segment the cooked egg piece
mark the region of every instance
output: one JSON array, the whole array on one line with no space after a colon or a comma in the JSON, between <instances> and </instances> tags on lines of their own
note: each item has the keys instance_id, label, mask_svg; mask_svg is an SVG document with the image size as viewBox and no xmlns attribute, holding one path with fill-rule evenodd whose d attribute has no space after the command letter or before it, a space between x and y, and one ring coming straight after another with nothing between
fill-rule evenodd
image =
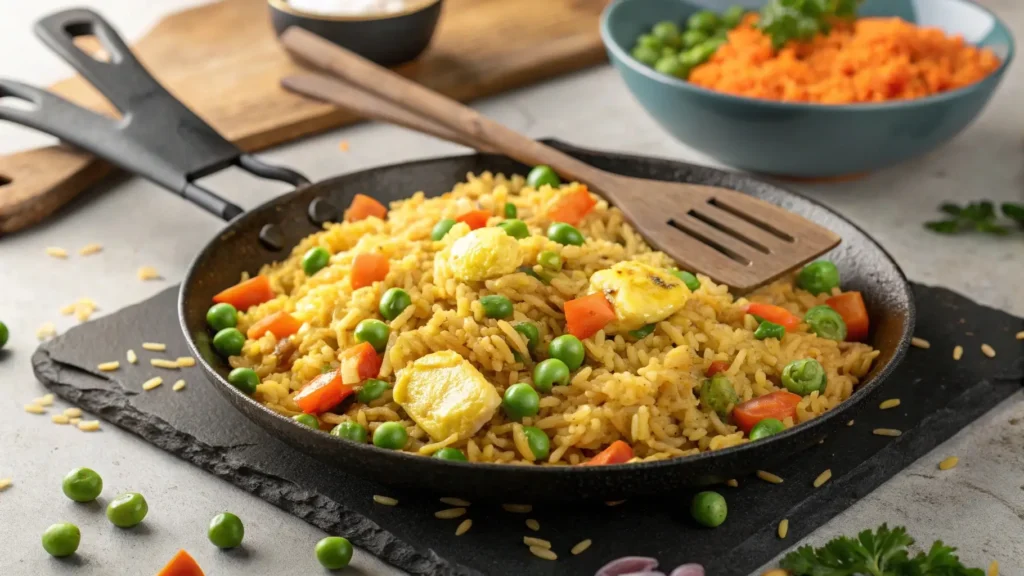
<instances>
[{"instance_id":1,"label":"cooked egg piece","mask_svg":"<svg viewBox=\"0 0 1024 576\"><path fill-rule=\"evenodd\" d=\"M648 324L658 322L672 315L684 306L691 293L682 281L666 269L658 268L636 261L628 261L615 264L610 268L596 272L591 276L590 285L591 292L603 292L615 309L616 321L606 329L611 332L634 330Z\"/></svg>"},{"instance_id":2,"label":"cooked egg piece","mask_svg":"<svg viewBox=\"0 0 1024 576\"><path fill-rule=\"evenodd\" d=\"M454 277L462 281L480 281L513 273L522 263L523 258L517 240L500 228L494 227L487 227L474 230L455 241L448 250L440 252L438 257L446 258L448 267Z\"/></svg>"},{"instance_id":3,"label":"cooked egg piece","mask_svg":"<svg viewBox=\"0 0 1024 576\"><path fill-rule=\"evenodd\" d=\"M491 419L501 403L501 398L494 386L469 362L454 351L439 351L420 358L398 372L393 392L393 398L418 425L436 442L444 440L456 433L460 439L470 437Z\"/></svg>"}]
</instances>

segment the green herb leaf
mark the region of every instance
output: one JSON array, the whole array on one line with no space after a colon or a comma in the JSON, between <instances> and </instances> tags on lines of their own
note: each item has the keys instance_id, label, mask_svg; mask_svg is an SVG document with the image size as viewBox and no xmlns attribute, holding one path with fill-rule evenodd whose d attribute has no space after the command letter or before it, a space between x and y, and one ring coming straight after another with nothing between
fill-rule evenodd
<instances>
[{"instance_id":1,"label":"green herb leaf","mask_svg":"<svg viewBox=\"0 0 1024 576\"><path fill-rule=\"evenodd\" d=\"M989 201L981 201L979 202L970 202L961 212L960 217L975 222L979 222L995 218L995 212L993 203Z\"/></svg>"},{"instance_id":2,"label":"green herb leaf","mask_svg":"<svg viewBox=\"0 0 1024 576\"><path fill-rule=\"evenodd\" d=\"M944 220L940 221L931 221L925 223L925 227L935 232L945 234L956 234L960 229L960 222L957 220Z\"/></svg>"},{"instance_id":3,"label":"green herb leaf","mask_svg":"<svg viewBox=\"0 0 1024 576\"><path fill-rule=\"evenodd\" d=\"M837 18L855 18L857 7L861 0L773 0L762 8L757 27L772 39L773 47L777 50L790 40L808 40L821 31L827 33L831 29L830 20Z\"/></svg>"},{"instance_id":4,"label":"green herb leaf","mask_svg":"<svg viewBox=\"0 0 1024 576\"><path fill-rule=\"evenodd\" d=\"M955 204L949 203L943 203L939 209L943 212L952 216L959 217L963 211L961 207Z\"/></svg>"},{"instance_id":5,"label":"green herb leaf","mask_svg":"<svg viewBox=\"0 0 1024 576\"><path fill-rule=\"evenodd\" d=\"M1014 220L1023 227L1024 225L1024 204L1008 203L1003 203L1001 207L1002 211L1005 216Z\"/></svg>"},{"instance_id":6,"label":"green herb leaf","mask_svg":"<svg viewBox=\"0 0 1024 576\"><path fill-rule=\"evenodd\" d=\"M1009 234L1009 229L1003 226L994 223L990 221L981 221L975 223L975 228L977 231L1002 236Z\"/></svg>"}]
</instances>

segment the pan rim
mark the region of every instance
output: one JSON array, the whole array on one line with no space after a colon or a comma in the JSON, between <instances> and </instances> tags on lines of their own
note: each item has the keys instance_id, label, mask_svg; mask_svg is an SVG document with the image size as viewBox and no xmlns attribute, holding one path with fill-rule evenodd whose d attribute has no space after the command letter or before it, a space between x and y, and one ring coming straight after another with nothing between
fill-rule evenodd
<instances>
[{"instance_id":1,"label":"pan rim","mask_svg":"<svg viewBox=\"0 0 1024 576\"><path fill-rule=\"evenodd\" d=\"M685 464L730 457L783 444L785 440L799 435L812 436L849 411L855 409L890 377L908 352L916 321L916 305L909 279L893 257L875 238L858 225L824 204L792 190L747 174L672 159L583 148L552 139L543 140L570 154L574 152L599 155L619 160L668 162L682 168L699 168L769 186L781 193L795 197L823 211L859 232L874 246L897 273L907 303L906 322L892 356L870 379L858 386L854 393L835 408L809 421L794 426L779 434L755 442L749 442L723 449L661 460L600 466L521 466L493 463L448 461L402 451L381 449L371 444L356 443L319 430L303 427L302 434L318 435L344 444L346 448L356 450L361 457L391 459L420 466L448 467L452 469L471 469L479 473L499 473L511 471L539 479L556 475L582 478L586 475L615 474L642 470L646 472L664 470ZM291 419L276 412L235 388L206 361L190 332L185 308L190 287L199 265L219 243L222 231L209 241L192 260L181 283L178 298L178 316L180 328L189 348L207 376L223 395L234 394L266 415L277 419L283 425L296 425ZM498 154L469 153L426 158L375 166L339 175L314 183L311 187L329 187L340 180L383 169L397 169L474 157L508 157ZM268 200L233 219L229 226L242 220L264 214L292 201L309 187L304 187ZM255 424L296 451L314 457L307 452L296 448L275 431L263 425L248 413L233 404L233 408L240 411ZM806 449L788 453L798 454Z\"/></svg>"}]
</instances>

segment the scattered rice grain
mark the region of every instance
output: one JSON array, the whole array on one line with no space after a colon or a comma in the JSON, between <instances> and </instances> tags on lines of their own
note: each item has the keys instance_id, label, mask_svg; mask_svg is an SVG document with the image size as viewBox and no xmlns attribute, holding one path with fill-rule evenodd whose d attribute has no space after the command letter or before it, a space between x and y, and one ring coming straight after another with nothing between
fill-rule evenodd
<instances>
[{"instance_id":1,"label":"scattered rice grain","mask_svg":"<svg viewBox=\"0 0 1024 576\"><path fill-rule=\"evenodd\" d=\"M160 368L171 369L178 369L179 367L177 361L168 360L164 359L151 359L150 362L152 366Z\"/></svg>"},{"instance_id":2,"label":"scattered rice grain","mask_svg":"<svg viewBox=\"0 0 1024 576\"><path fill-rule=\"evenodd\" d=\"M527 527L534 531L540 531L540 526L539 522L535 519L530 518L525 521Z\"/></svg>"},{"instance_id":3,"label":"scattered rice grain","mask_svg":"<svg viewBox=\"0 0 1024 576\"><path fill-rule=\"evenodd\" d=\"M65 316L74 314L76 309L76 304L70 304L63 307L59 310L60 314L65 315Z\"/></svg>"},{"instance_id":4,"label":"scattered rice grain","mask_svg":"<svg viewBox=\"0 0 1024 576\"><path fill-rule=\"evenodd\" d=\"M154 389L161 385L163 381L161 377L155 377L145 381L142 385L142 389L145 391L149 391Z\"/></svg>"},{"instance_id":5,"label":"scattered rice grain","mask_svg":"<svg viewBox=\"0 0 1024 576\"><path fill-rule=\"evenodd\" d=\"M528 513L532 511L532 505L524 504L502 504L502 507L505 511L513 513Z\"/></svg>"},{"instance_id":6,"label":"scattered rice grain","mask_svg":"<svg viewBox=\"0 0 1024 576\"><path fill-rule=\"evenodd\" d=\"M819 488L831 479L832 475L831 469L826 469L814 480L813 484L814 488Z\"/></svg>"},{"instance_id":7,"label":"scattered rice grain","mask_svg":"<svg viewBox=\"0 0 1024 576\"><path fill-rule=\"evenodd\" d=\"M893 408L898 407L901 403L900 399L893 398L895 399L888 399L880 403L879 407L881 410L885 410Z\"/></svg>"},{"instance_id":8,"label":"scattered rice grain","mask_svg":"<svg viewBox=\"0 0 1024 576\"><path fill-rule=\"evenodd\" d=\"M70 420L66 415L62 414L53 414L51 417L51 421L56 424L63 425L69 424Z\"/></svg>"},{"instance_id":9,"label":"scattered rice grain","mask_svg":"<svg viewBox=\"0 0 1024 576\"><path fill-rule=\"evenodd\" d=\"M779 522L777 534L780 539L784 539L788 536L789 521L788 519L784 519Z\"/></svg>"},{"instance_id":10,"label":"scattered rice grain","mask_svg":"<svg viewBox=\"0 0 1024 576\"><path fill-rule=\"evenodd\" d=\"M192 367L196 365L196 360L192 357L179 357L176 361L177 366L182 368L187 367Z\"/></svg>"},{"instance_id":11,"label":"scattered rice grain","mask_svg":"<svg viewBox=\"0 0 1024 576\"><path fill-rule=\"evenodd\" d=\"M46 322L38 328L36 332L36 336L38 340L43 341L53 337L57 335L57 332L55 324L51 322Z\"/></svg>"},{"instance_id":12,"label":"scattered rice grain","mask_svg":"<svg viewBox=\"0 0 1024 576\"><path fill-rule=\"evenodd\" d=\"M790 576L788 572L784 570L780 569L773 569L763 573L761 576Z\"/></svg>"},{"instance_id":13,"label":"scattered rice grain","mask_svg":"<svg viewBox=\"0 0 1024 576\"><path fill-rule=\"evenodd\" d=\"M911 341L911 345L918 348L925 349L930 349L930 342L922 338L917 337L913 337Z\"/></svg>"},{"instance_id":14,"label":"scattered rice grain","mask_svg":"<svg viewBox=\"0 0 1024 576\"><path fill-rule=\"evenodd\" d=\"M548 549L535 546L531 546L529 549L532 554L540 558L553 561L557 560L557 555L552 551Z\"/></svg>"},{"instance_id":15,"label":"scattered rice grain","mask_svg":"<svg viewBox=\"0 0 1024 576\"><path fill-rule=\"evenodd\" d=\"M738 488L739 486L738 481L735 479L730 479L726 481L726 485L733 488Z\"/></svg>"},{"instance_id":16,"label":"scattered rice grain","mask_svg":"<svg viewBox=\"0 0 1024 576\"><path fill-rule=\"evenodd\" d=\"M529 536L524 536L523 539L524 544L531 547L539 547L547 549L551 549L552 545L551 542L546 540Z\"/></svg>"},{"instance_id":17,"label":"scattered rice grain","mask_svg":"<svg viewBox=\"0 0 1024 576\"><path fill-rule=\"evenodd\" d=\"M79 417L73 417L69 419L69 424L76 426L81 422L81 418Z\"/></svg>"},{"instance_id":18,"label":"scattered rice grain","mask_svg":"<svg viewBox=\"0 0 1024 576\"><path fill-rule=\"evenodd\" d=\"M127 361L132 364L136 364L138 359L138 358L134 350L130 349L129 349L126 354L127 358Z\"/></svg>"},{"instance_id":19,"label":"scattered rice grain","mask_svg":"<svg viewBox=\"0 0 1024 576\"><path fill-rule=\"evenodd\" d=\"M957 466L959 460L957 456L951 456L939 462L938 468L941 470L948 470L953 468Z\"/></svg>"},{"instance_id":20,"label":"scattered rice grain","mask_svg":"<svg viewBox=\"0 0 1024 576\"><path fill-rule=\"evenodd\" d=\"M100 430L100 422L97 420L91 420L87 421L80 421L77 425L79 430L88 432Z\"/></svg>"},{"instance_id":21,"label":"scattered rice grain","mask_svg":"<svg viewBox=\"0 0 1024 576\"><path fill-rule=\"evenodd\" d=\"M98 253L103 249L102 245L95 243L91 243L86 245L79 249L78 253L83 256L92 255Z\"/></svg>"},{"instance_id":22,"label":"scattered rice grain","mask_svg":"<svg viewBox=\"0 0 1024 576\"><path fill-rule=\"evenodd\" d=\"M394 506L398 504L398 500L387 496L377 495L373 495L373 501L379 504L389 506Z\"/></svg>"},{"instance_id":23,"label":"scattered rice grain","mask_svg":"<svg viewBox=\"0 0 1024 576\"><path fill-rule=\"evenodd\" d=\"M570 552L574 555L578 555L585 551L590 547L592 543L592 539L586 539L581 541L571 548Z\"/></svg>"},{"instance_id":24,"label":"scattered rice grain","mask_svg":"<svg viewBox=\"0 0 1024 576\"><path fill-rule=\"evenodd\" d=\"M453 506L462 507L467 507L472 504L470 502L459 498L451 497L440 497L440 502Z\"/></svg>"},{"instance_id":25,"label":"scattered rice grain","mask_svg":"<svg viewBox=\"0 0 1024 576\"><path fill-rule=\"evenodd\" d=\"M173 384L172 389L173 391L177 392L183 390L186 386L186 382L183 380L178 380Z\"/></svg>"},{"instance_id":26,"label":"scattered rice grain","mask_svg":"<svg viewBox=\"0 0 1024 576\"><path fill-rule=\"evenodd\" d=\"M55 399L54 394L50 393L32 400L34 401L32 402L41 406L48 406L52 405Z\"/></svg>"},{"instance_id":27,"label":"scattered rice grain","mask_svg":"<svg viewBox=\"0 0 1024 576\"><path fill-rule=\"evenodd\" d=\"M987 576L999 576L999 565L998 561L993 560L990 564L987 571Z\"/></svg>"},{"instance_id":28,"label":"scattered rice grain","mask_svg":"<svg viewBox=\"0 0 1024 576\"><path fill-rule=\"evenodd\" d=\"M452 519L457 518L463 516L466 512L466 508L460 507L454 508L446 509L435 512L434 517L441 519Z\"/></svg>"},{"instance_id":29,"label":"scattered rice grain","mask_svg":"<svg viewBox=\"0 0 1024 576\"><path fill-rule=\"evenodd\" d=\"M776 475L766 471L758 470L756 473L757 477L767 482L774 484L779 484L783 483L783 479Z\"/></svg>"},{"instance_id":30,"label":"scattered rice grain","mask_svg":"<svg viewBox=\"0 0 1024 576\"><path fill-rule=\"evenodd\" d=\"M143 349L151 351L156 351L161 352L166 350L166 345L162 343L145 342L141 345Z\"/></svg>"},{"instance_id":31,"label":"scattered rice grain","mask_svg":"<svg viewBox=\"0 0 1024 576\"><path fill-rule=\"evenodd\" d=\"M67 251L65 249L58 247L47 247L45 251L47 255L55 258L62 259L67 259L68 255Z\"/></svg>"},{"instance_id":32,"label":"scattered rice grain","mask_svg":"<svg viewBox=\"0 0 1024 576\"><path fill-rule=\"evenodd\" d=\"M154 280L161 279L159 272L153 267L149 266L143 266L138 269L137 274L138 279L142 281Z\"/></svg>"},{"instance_id":33,"label":"scattered rice grain","mask_svg":"<svg viewBox=\"0 0 1024 576\"><path fill-rule=\"evenodd\" d=\"M347 140L343 140L339 142L339 148L342 152L346 152L349 151L350 145L348 141Z\"/></svg>"},{"instance_id":34,"label":"scattered rice grain","mask_svg":"<svg viewBox=\"0 0 1024 576\"><path fill-rule=\"evenodd\" d=\"M116 370L120 367L120 363L117 361L112 361L108 362L105 362L97 365L97 369L101 371L107 372Z\"/></svg>"},{"instance_id":35,"label":"scattered rice grain","mask_svg":"<svg viewBox=\"0 0 1024 576\"><path fill-rule=\"evenodd\" d=\"M881 436L897 437L901 435L901 431L896 429L882 428L878 428L873 430L873 434Z\"/></svg>"},{"instance_id":36,"label":"scattered rice grain","mask_svg":"<svg viewBox=\"0 0 1024 576\"><path fill-rule=\"evenodd\" d=\"M994 358L996 355L996 351L988 344L981 344L981 350L983 354L989 358Z\"/></svg>"},{"instance_id":37,"label":"scattered rice grain","mask_svg":"<svg viewBox=\"0 0 1024 576\"><path fill-rule=\"evenodd\" d=\"M0 478L0 491L4 491L5 490L11 486L13 482L11 478Z\"/></svg>"},{"instance_id":38,"label":"scattered rice grain","mask_svg":"<svg viewBox=\"0 0 1024 576\"><path fill-rule=\"evenodd\" d=\"M959 345L956 345L953 350L952 356L955 361L959 361L962 357L963 353L963 347Z\"/></svg>"},{"instance_id":39,"label":"scattered rice grain","mask_svg":"<svg viewBox=\"0 0 1024 576\"><path fill-rule=\"evenodd\" d=\"M606 506L612 507L617 506L622 504L627 500L621 500L617 501L610 501L606 502Z\"/></svg>"},{"instance_id":40,"label":"scattered rice grain","mask_svg":"<svg viewBox=\"0 0 1024 576\"><path fill-rule=\"evenodd\" d=\"M455 536L460 536L466 533L471 528L472 524L472 519L464 519L458 526L455 532Z\"/></svg>"},{"instance_id":41,"label":"scattered rice grain","mask_svg":"<svg viewBox=\"0 0 1024 576\"><path fill-rule=\"evenodd\" d=\"M1016 333L1015 338L1018 340L1024 340L1024 331L1019 331L1021 332Z\"/></svg>"},{"instance_id":42,"label":"scattered rice grain","mask_svg":"<svg viewBox=\"0 0 1024 576\"><path fill-rule=\"evenodd\" d=\"M852 419L848 421L847 424L848 427L852 427L855 423L855 420Z\"/></svg>"},{"instance_id":43,"label":"scattered rice grain","mask_svg":"<svg viewBox=\"0 0 1024 576\"><path fill-rule=\"evenodd\" d=\"M62 413L70 418L74 418L82 416L82 410L77 407L68 407Z\"/></svg>"}]
</instances>

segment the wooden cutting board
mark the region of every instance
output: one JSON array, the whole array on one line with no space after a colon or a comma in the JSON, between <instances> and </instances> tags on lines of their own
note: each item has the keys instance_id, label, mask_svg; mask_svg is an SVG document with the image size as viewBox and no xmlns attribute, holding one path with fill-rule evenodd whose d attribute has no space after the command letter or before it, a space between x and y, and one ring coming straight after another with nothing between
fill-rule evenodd
<instances>
[{"instance_id":1,"label":"wooden cutting board","mask_svg":"<svg viewBox=\"0 0 1024 576\"><path fill-rule=\"evenodd\" d=\"M167 16L133 46L140 60L166 88L225 136L249 152L358 121L356 117L330 106L288 93L279 86L280 78L300 71L276 41L264 0L226 0ZM600 63L606 58L598 30L599 14L609 0L447 0L434 41L418 62L402 67L403 73L426 85L462 101L483 97ZM36 224L113 171L113 167L71 147L53 146L0 157L0 236ZM51 89L73 101L113 114L108 102L78 76L54 84ZM113 24L117 26L117 14L108 14Z\"/></svg>"}]
</instances>

